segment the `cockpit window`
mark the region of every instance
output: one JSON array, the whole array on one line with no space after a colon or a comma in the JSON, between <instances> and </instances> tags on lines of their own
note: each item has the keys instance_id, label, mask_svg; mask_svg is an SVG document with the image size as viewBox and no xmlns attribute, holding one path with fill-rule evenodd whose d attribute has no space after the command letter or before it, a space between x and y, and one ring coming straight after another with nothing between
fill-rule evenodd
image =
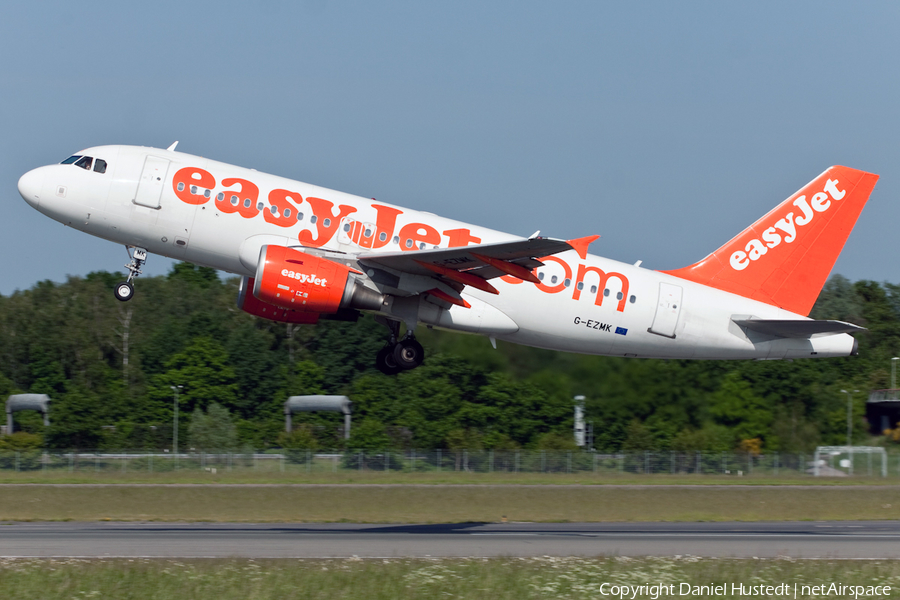
<instances>
[{"instance_id":1,"label":"cockpit window","mask_svg":"<svg viewBox=\"0 0 900 600\"><path fill-rule=\"evenodd\" d=\"M61 162L60 164L71 164L75 162L79 159L82 158L81 155L73 155Z\"/></svg>"},{"instance_id":2,"label":"cockpit window","mask_svg":"<svg viewBox=\"0 0 900 600\"><path fill-rule=\"evenodd\" d=\"M105 173L107 168L107 161L100 159L96 159L93 170L99 173Z\"/></svg>"},{"instance_id":3,"label":"cockpit window","mask_svg":"<svg viewBox=\"0 0 900 600\"><path fill-rule=\"evenodd\" d=\"M92 162L92 157L84 156L76 162L75 161L75 166L80 167L86 170L90 170Z\"/></svg>"}]
</instances>

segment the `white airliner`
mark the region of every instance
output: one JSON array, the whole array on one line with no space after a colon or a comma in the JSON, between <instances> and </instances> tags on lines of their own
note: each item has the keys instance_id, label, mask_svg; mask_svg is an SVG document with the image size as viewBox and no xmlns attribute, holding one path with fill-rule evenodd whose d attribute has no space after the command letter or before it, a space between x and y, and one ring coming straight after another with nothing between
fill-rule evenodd
<instances>
[{"instance_id":1,"label":"white airliner","mask_svg":"<svg viewBox=\"0 0 900 600\"><path fill-rule=\"evenodd\" d=\"M389 374L420 365L425 355L413 332L419 324L548 349L609 356L707 359L777 359L855 355L857 343L849 333L863 328L843 322L809 320L807 316L879 176L841 166L833 166L699 263L673 271L654 271L588 254L588 246L597 236L565 241L538 236L520 237L175 151L177 142L166 150L131 146L103 146L86 149L57 164L35 168L22 176L17 187L22 197L37 210L67 226L126 246L131 257L128 280L115 287L116 298L127 302L134 294L133 283L149 252L242 275L237 306L258 317L289 323L314 323L321 318L354 320L365 311L390 328L389 341L376 357L377 368Z\"/></svg>"}]
</instances>

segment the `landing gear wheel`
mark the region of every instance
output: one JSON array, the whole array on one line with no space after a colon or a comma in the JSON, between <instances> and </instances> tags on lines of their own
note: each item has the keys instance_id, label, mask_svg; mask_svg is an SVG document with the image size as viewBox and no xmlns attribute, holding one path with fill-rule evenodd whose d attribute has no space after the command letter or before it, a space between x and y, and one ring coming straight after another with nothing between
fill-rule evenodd
<instances>
[{"instance_id":1,"label":"landing gear wheel","mask_svg":"<svg viewBox=\"0 0 900 600\"><path fill-rule=\"evenodd\" d=\"M125 267L129 271L129 275L126 281L118 284L114 290L115 297L120 301L128 301L134 296L134 288L131 282L142 273L141 268L145 263L147 258L147 252L144 248L135 247L131 250L132 247L126 246L130 261Z\"/></svg>"},{"instance_id":2,"label":"landing gear wheel","mask_svg":"<svg viewBox=\"0 0 900 600\"><path fill-rule=\"evenodd\" d=\"M380 350L376 356L376 368L383 373L387 375L395 375L400 372L400 368L397 364L393 357L395 346L387 345Z\"/></svg>"},{"instance_id":3,"label":"landing gear wheel","mask_svg":"<svg viewBox=\"0 0 900 600\"><path fill-rule=\"evenodd\" d=\"M114 294L117 300L124 302L129 301L133 297L134 293L134 289L133 285L129 282L122 282L117 284L114 290Z\"/></svg>"},{"instance_id":4,"label":"landing gear wheel","mask_svg":"<svg viewBox=\"0 0 900 600\"><path fill-rule=\"evenodd\" d=\"M424 357L424 347L413 338L407 337L399 342L394 348L393 353L394 360L400 369L406 370L415 368L422 364Z\"/></svg>"}]
</instances>

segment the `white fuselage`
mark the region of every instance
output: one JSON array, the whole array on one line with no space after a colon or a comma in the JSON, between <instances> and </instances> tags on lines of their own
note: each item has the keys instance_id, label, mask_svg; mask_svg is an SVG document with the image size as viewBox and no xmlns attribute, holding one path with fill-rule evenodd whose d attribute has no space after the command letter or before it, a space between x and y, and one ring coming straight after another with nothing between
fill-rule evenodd
<instances>
[{"instance_id":1,"label":"white fuselage","mask_svg":"<svg viewBox=\"0 0 900 600\"><path fill-rule=\"evenodd\" d=\"M146 248L149 252L253 277L261 245L305 246L352 255L519 240L516 236L175 151L129 146L102 146L78 153L105 160L109 167L104 174L70 165L43 166L26 174L20 182L20 193L39 211L68 226L117 243ZM416 320L429 325L481 334L520 344L563 351L617 356L716 359L848 356L855 342L848 334L814 336L810 339L751 337L733 322L732 318L799 319L803 317L763 303L655 271L572 250L542 259L545 265L537 270L541 285L506 277L491 280L499 296L467 288L461 293L472 306L445 308L420 300ZM214 180L190 180L181 195L190 194L191 204L178 195L174 177L185 168L202 170ZM415 277L402 282L406 289L416 289ZM386 305L384 315L403 318ZM282 200L273 212L273 198Z\"/></svg>"}]
</instances>

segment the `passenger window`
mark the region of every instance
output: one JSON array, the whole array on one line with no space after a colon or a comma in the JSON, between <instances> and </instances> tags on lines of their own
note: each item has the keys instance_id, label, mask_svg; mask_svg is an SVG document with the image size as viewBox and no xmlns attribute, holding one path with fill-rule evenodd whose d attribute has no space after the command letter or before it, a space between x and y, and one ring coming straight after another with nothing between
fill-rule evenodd
<instances>
[{"instance_id":1,"label":"passenger window","mask_svg":"<svg viewBox=\"0 0 900 600\"><path fill-rule=\"evenodd\" d=\"M623 294L622 292L618 292L616 296L617 301L618 300L622 300L623 298Z\"/></svg>"},{"instance_id":2,"label":"passenger window","mask_svg":"<svg viewBox=\"0 0 900 600\"><path fill-rule=\"evenodd\" d=\"M541 281L543 281L545 275L543 272L539 272L538 275L538 279Z\"/></svg>"},{"instance_id":3,"label":"passenger window","mask_svg":"<svg viewBox=\"0 0 900 600\"><path fill-rule=\"evenodd\" d=\"M298 212L297 217L297 221L302 221L304 217L304 215L302 212Z\"/></svg>"},{"instance_id":4,"label":"passenger window","mask_svg":"<svg viewBox=\"0 0 900 600\"><path fill-rule=\"evenodd\" d=\"M576 287L579 291L583 290L584 286L583 282L578 282Z\"/></svg>"},{"instance_id":5,"label":"passenger window","mask_svg":"<svg viewBox=\"0 0 900 600\"><path fill-rule=\"evenodd\" d=\"M105 173L107 169L107 161L100 159L96 159L93 170L98 173Z\"/></svg>"},{"instance_id":6,"label":"passenger window","mask_svg":"<svg viewBox=\"0 0 900 600\"><path fill-rule=\"evenodd\" d=\"M248 208L250 207L252 203L251 199L248 198L244 200L244 207Z\"/></svg>"},{"instance_id":7,"label":"passenger window","mask_svg":"<svg viewBox=\"0 0 900 600\"><path fill-rule=\"evenodd\" d=\"M317 220L317 216L316 215L312 215L314 216L311 216L310 221L311 224L315 224Z\"/></svg>"},{"instance_id":8,"label":"passenger window","mask_svg":"<svg viewBox=\"0 0 900 600\"><path fill-rule=\"evenodd\" d=\"M73 155L61 162L60 164L71 164L75 163L78 159L82 158L81 155Z\"/></svg>"},{"instance_id":9,"label":"passenger window","mask_svg":"<svg viewBox=\"0 0 900 600\"><path fill-rule=\"evenodd\" d=\"M556 284L558 279L559 278L555 275L554 275L552 276L551 277L551 284Z\"/></svg>"},{"instance_id":10,"label":"passenger window","mask_svg":"<svg viewBox=\"0 0 900 600\"><path fill-rule=\"evenodd\" d=\"M631 295L629 299L630 303L635 303L636 301L636 297L635 295Z\"/></svg>"},{"instance_id":11,"label":"passenger window","mask_svg":"<svg viewBox=\"0 0 900 600\"><path fill-rule=\"evenodd\" d=\"M291 215L291 209L289 208L285 208L283 213L285 218L289 218Z\"/></svg>"},{"instance_id":12,"label":"passenger window","mask_svg":"<svg viewBox=\"0 0 900 600\"><path fill-rule=\"evenodd\" d=\"M379 240L383 242L385 242L387 239L387 235L385 232L381 232L379 236Z\"/></svg>"},{"instance_id":13,"label":"passenger window","mask_svg":"<svg viewBox=\"0 0 900 600\"><path fill-rule=\"evenodd\" d=\"M82 168L86 170L90 170L92 162L92 157L84 156L73 164L76 164L74 165Z\"/></svg>"}]
</instances>

